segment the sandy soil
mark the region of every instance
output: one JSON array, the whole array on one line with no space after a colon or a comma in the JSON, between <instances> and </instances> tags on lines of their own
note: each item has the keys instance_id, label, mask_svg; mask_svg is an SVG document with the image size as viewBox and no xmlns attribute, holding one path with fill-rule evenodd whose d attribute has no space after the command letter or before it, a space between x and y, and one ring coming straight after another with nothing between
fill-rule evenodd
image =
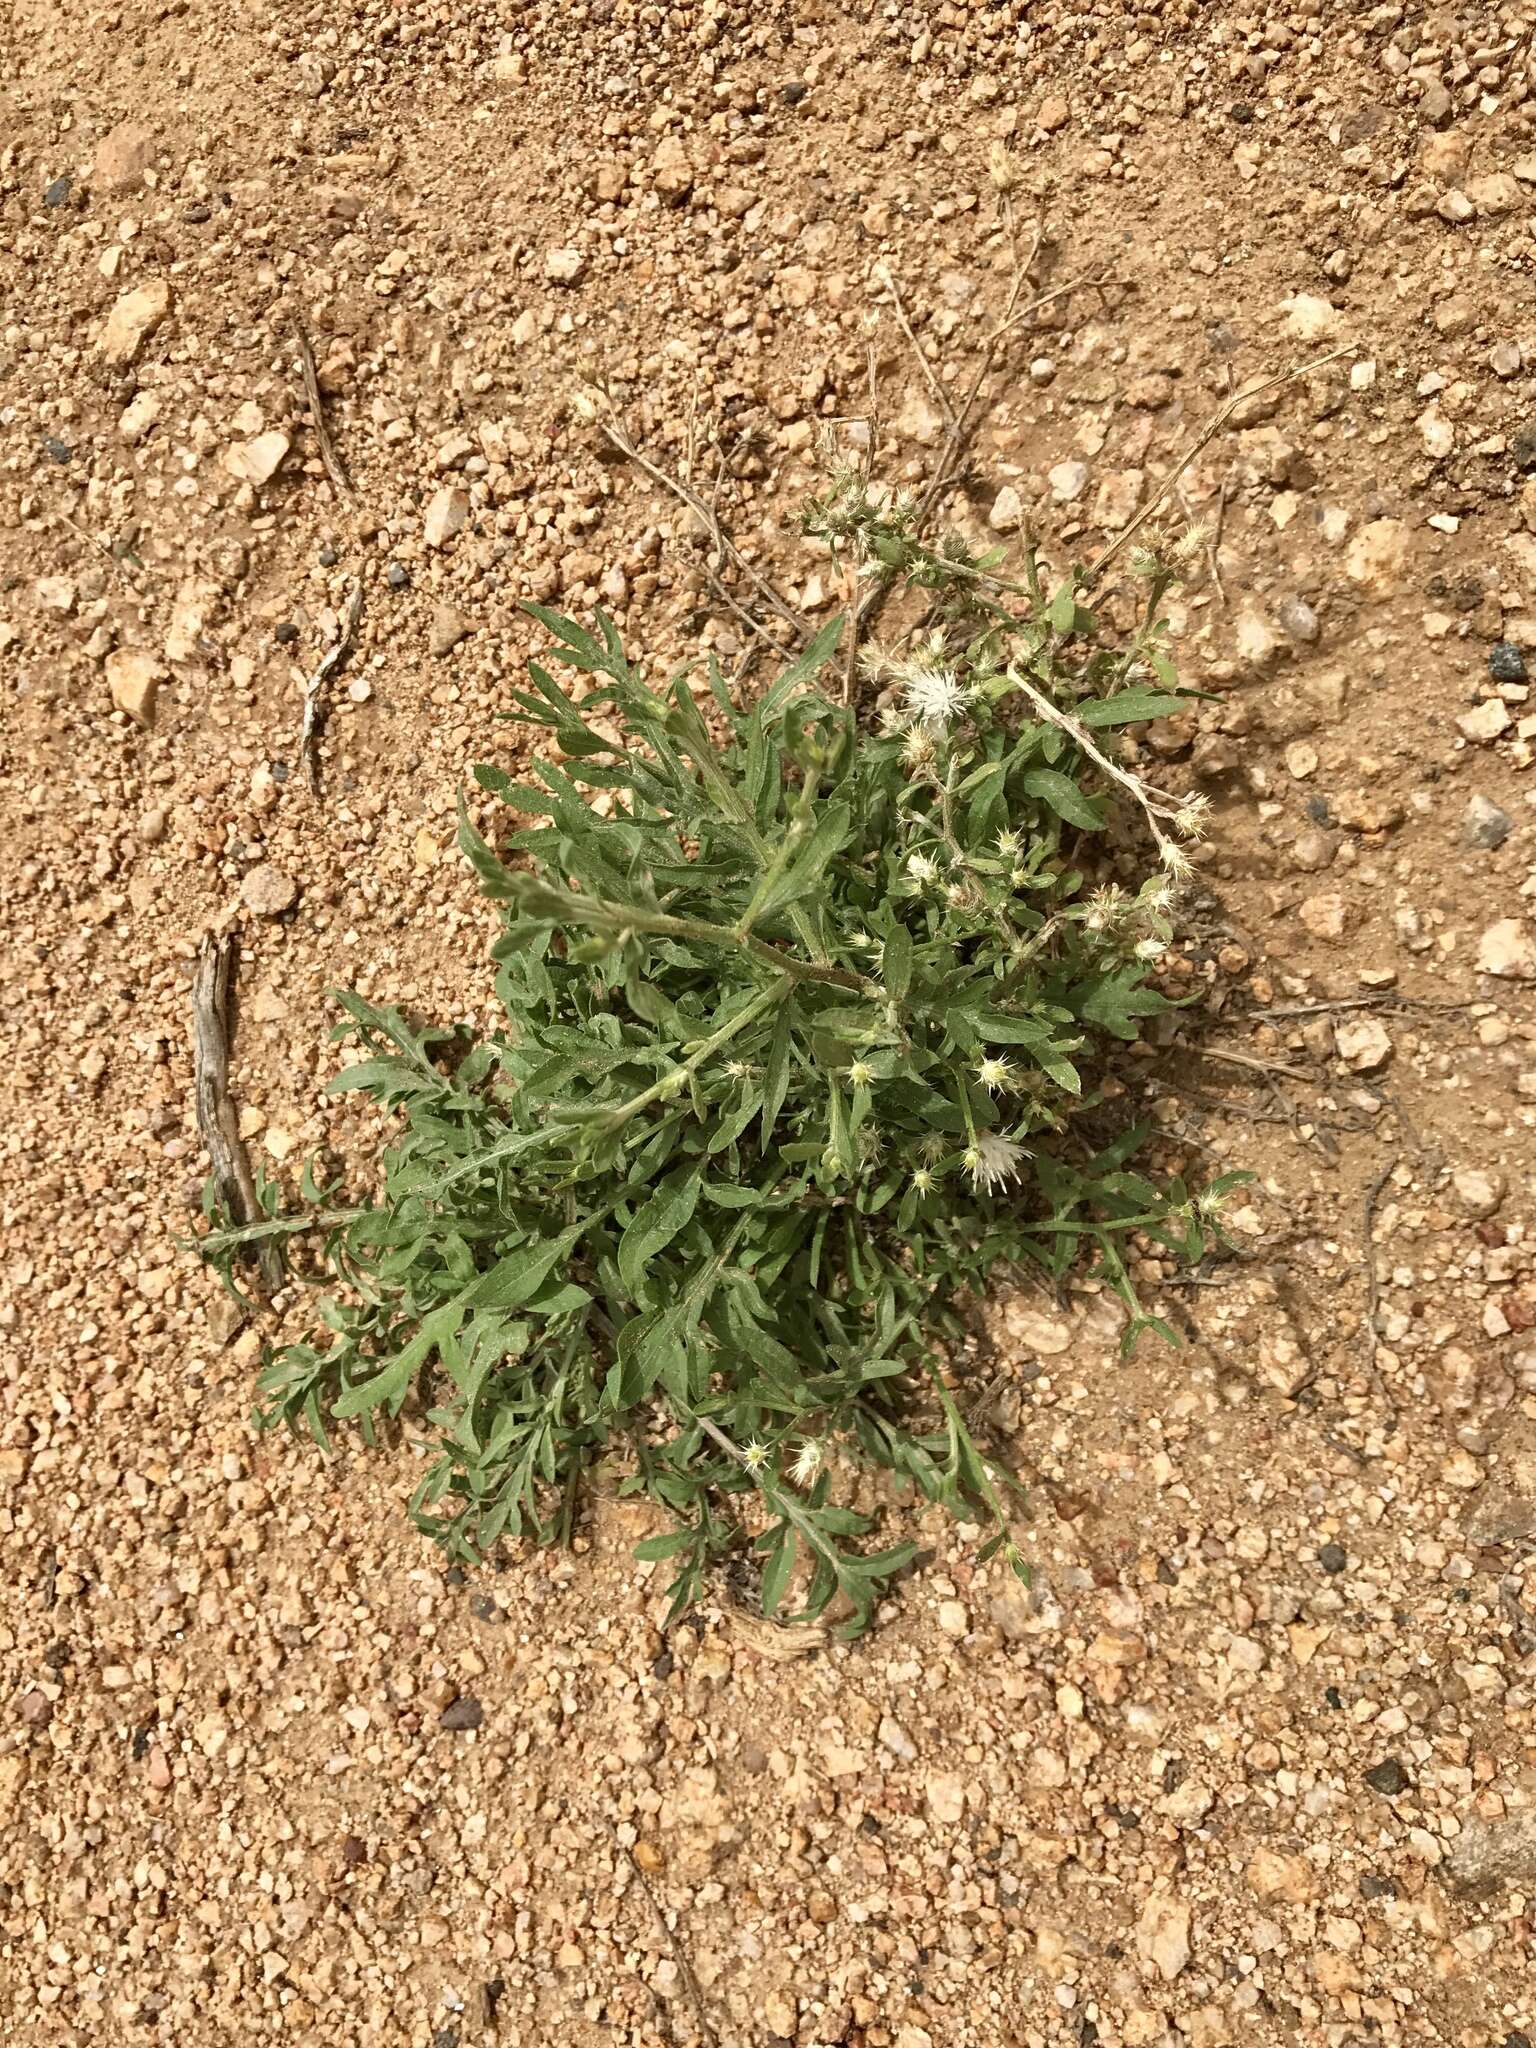
<instances>
[{"instance_id":1,"label":"sandy soil","mask_svg":"<svg viewBox=\"0 0 1536 2048\"><path fill-rule=\"evenodd\" d=\"M0 2011L25 2043L256 2042L978 2048L1250 2043L1526 2045L1536 2026L1536 1290L1528 1235L1536 1108L1533 739L1524 668L1536 659L1536 146L1529 10L867 5L524 1L465 9L20 0L0 39L0 658L5 958L0 1305ZM892 312L888 266L924 356L963 389L1016 263L987 164L999 140L1014 152L1019 220L1046 223L1035 280L1061 292L1017 339L951 516L978 533L1028 512L1062 560L1119 530L1228 393L1333 345L1351 355L1249 407L1182 478L1178 506L1217 532L1176 620L1188 679L1211 695L1159 748L1218 818L1173 976L1206 1000L1125 1070L1184 1153L1260 1175L1236 1223L1244 1256L1161 1293L1191 1341L1120 1364L1104 1303L1000 1299L993 1309L997 1422L1035 1486L1033 1594L1004 1583L939 1515L922 1523L933 1551L868 1640L784 1661L723 1599L664 1638L637 1510L594 1508L574 1550L450 1572L404 1520L412 1450L317 1452L248 1429L258 1347L186 1249L203 1170L192 1111L188 987L205 932L241 935L235 1086L252 1152L277 1176L360 1135L321 1095L337 983L446 1019L485 1014L490 921L452 851L451 805L469 766L522 743L500 715L534 635L519 599L605 606L656 654L734 653L679 506L583 425L570 394L598 374L657 459L714 478L738 537L813 610L835 599L793 540L822 421L866 410L873 348L887 474L926 477L944 420ZM304 687L362 584L356 651L332 682L313 798L297 751ZM326 477L297 371L294 319L307 324L353 504Z\"/></svg>"}]
</instances>

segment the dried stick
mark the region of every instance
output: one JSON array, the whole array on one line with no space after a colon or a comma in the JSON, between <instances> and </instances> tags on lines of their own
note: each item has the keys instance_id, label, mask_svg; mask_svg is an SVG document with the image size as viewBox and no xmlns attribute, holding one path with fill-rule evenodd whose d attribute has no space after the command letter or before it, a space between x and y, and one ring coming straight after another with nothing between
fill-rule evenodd
<instances>
[{"instance_id":1,"label":"dried stick","mask_svg":"<svg viewBox=\"0 0 1536 2048\"><path fill-rule=\"evenodd\" d=\"M1266 1077L1277 1075L1303 1082L1313 1082L1317 1078L1308 1072L1282 1063L1269 1061L1235 1050L1211 1046L1201 1046L1193 1049L1201 1057L1214 1062L1236 1066L1256 1072Z\"/></svg>"},{"instance_id":2,"label":"dried stick","mask_svg":"<svg viewBox=\"0 0 1536 2048\"><path fill-rule=\"evenodd\" d=\"M1019 300L1044 241L1044 218L1036 222L1034 238L1028 256L1016 266L1003 312L983 344L982 356L961 406L952 412L953 422L934 475L920 502L914 531L920 536L926 529L926 522L951 480L974 430L972 415L981 392L994 365L999 348L1017 319L1022 319L1046 301L1040 297L1020 311ZM1054 297L1074 287L1067 286L1045 296Z\"/></svg>"},{"instance_id":3,"label":"dried stick","mask_svg":"<svg viewBox=\"0 0 1536 2048\"><path fill-rule=\"evenodd\" d=\"M807 638L804 622L774 585L751 564L723 527L715 512L692 487L645 456L612 412L605 412L599 421L603 431L618 450L690 510L722 559L728 559L746 578L769 609L791 632L795 649ZM759 632L762 627L732 601L732 608ZM783 646L776 646L775 652L785 653Z\"/></svg>"},{"instance_id":4,"label":"dried stick","mask_svg":"<svg viewBox=\"0 0 1536 2048\"><path fill-rule=\"evenodd\" d=\"M263 1221L251 1169L239 1134L238 1121L228 1088L230 1039L229 996L240 943L233 933L219 939L208 933L200 947L192 984L195 1109L200 1135L209 1159L217 1200L240 1227ZM264 1245L260 1254L261 1270L270 1285L281 1284L281 1266L275 1245Z\"/></svg>"},{"instance_id":5,"label":"dried stick","mask_svg":"<svg viewBox=\"0 0 1536 2048\"><path fill-rule=\"evenodd\" d=\"M1224 612L1227 607L1226 595L1220 572L1219 553L1223 537L1228 495L1227 480L1223 478L1218 488L1216 505L1207 552L1209 573L1219 602Z\"/></svg>"},{"instance_id":6,"label":"dried stick","mask_svg":"<svg viewBox=\"0 0 1536 2048\"><path fill-rule=\"evenodd\" d=\"M615 1841L625 1856L649 1903L668 1944L702 2035L709 2048L720 2048L720 2038L710 2018L692 1965L678 1938L646 1873L631 1849L621 1841L616 1827L610 1820L609 1825Z\"/></svg>"},{"instance_id":7,"label":"dried stick","mask_svg":"<svg viewBox=\"0 0 1536 2048\"><path fill-rule=\"evenodd\" d=\"M306 400L322 463L337 495L349 504L356 503L356 494L337 453L328 428L311 343L301 317L296 312L293 318L293 330L299 353L300 365Z\"/></svg>"},{"instance_id":8,"label":"dried stick","mask_svg":"<svg viewBox=\"0 0 1536 2048\"><path fill-rule=\"evenodd\" d=\"M1145 782L1107 756L1079 720L1063 710L1034 685L1017 665L1008 670L1009 677L1043 719L1063 730L1086 755L1140 807L1160 851L1174 844L1160 821L1175 822L1190 809L1191 799L1181 799ZM1180 863L1169 855L1167 864L1176 871Z\"/></svg>"},{"instance_id":9,"label":"dried stick","mask_svg":"<svg viewBox=\"0 0 1536 2048\"><path fill-rule=\"evenodd\" d=\"M1355 344L1349 343L1307 363L1293 367L1231 397L1217 411L1144 506L1089 567L1084 577L1085 587L1091 587L1147 521L1155 515L1203 449L1221 432L1233 414L1243 405L1266 392L1309 375L1355 350Z\"/></svg>"},{"instance_id":10,"label":"dried stick","mask_svg":"<svg viewBox=\"0 0 1536 2048\"><path fill-rule=\"evenodd\" d=\"M338 637L305 684L303 714L299 739L299 754L304 767L307 784L312 794L319 794L318 760L316 742L322 707L322 687L328 677L342 665L353 650L362 606L363 586L360 578L354 586Z\"/></svg>"},{"instance_id":11,"label":"dried stick","mask_svg":"<svg viewBox=\"0 0 1536 2048\"><path fill-rule=\"evenodd\" d=\"M1367 1296L1363 1322L1368 1372L1379 1389L1384 1390L1377 1359L1380 1336L1377 1323L1380 1301L1380 1281L1373 1234L1375 1211L1381 1194L1396 1166L1397 1161L1394 1157L1377 1175L1366 1190L1362 1207L1362 1262L1366 1276Z\"/></svg>"},{"instance_id":12,"label":"dried stick","mask_svg":"<svg viewBox=\"0 0 1536 2048\"><path fill-rule=\"evenodd\" d=\"M889 291L896 318L929 388L941 407L952 429L957 417L950 395L922 350L910 325L895 277L889 266L883 264L878 267L876 275Z\"/></svg>"}]
</instances>

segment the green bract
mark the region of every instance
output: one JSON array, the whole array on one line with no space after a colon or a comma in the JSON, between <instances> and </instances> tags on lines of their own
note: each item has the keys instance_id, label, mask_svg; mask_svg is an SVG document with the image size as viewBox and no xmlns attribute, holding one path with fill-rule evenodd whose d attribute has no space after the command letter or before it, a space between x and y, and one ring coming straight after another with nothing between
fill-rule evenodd
<instances>
[{"instance_id":1,"label":"green bract","mask_svg":"<svg viewBox=\"0 0 1536 2048\"><path fill-rule=\"evenodd\" d=\"M324 1432L326 1418L389 1418L419 1399L436 1448L412 1514L453 1556L475 1556L501 1537L568 1531L579 1475L612 1452L624 1492L646 1492L677 1519L640 1554L670 1560L676 1611L698 1596L711 1563L736 1546L755 1551L770 1614L795 1583L808 1616L840 1594L838 1618L854 1632L914 1544L870 1551L871 1519L837 1500L837 1476L861 1461L889 1468L955 1512L982 1513L1012 1562L1007 1476L972 1440L942 1367L968 1295L1010 1264L1056 1282L1085 1255L1145 1328L1122 1254L1132 1232L1196 1259L1223 1183L1197 1201L1129 1170L1140 1131L1095 1146L1076 1134L1096 1047L1165 1006L1146 978L1165 941L1180 846L1158 821L1190 814L1133 780L1092 736L1178 707L1152 604L1127 649L1103 651L1074 585L1046 601L1030 567L1021 611L969 598L913 657L868 660L896 713L883 732L861 731L845 706L836 621L746 710L712 672L701 702L685 677L648 688L601 615L595 632L535 607L575 688L535 661L519 709L549 736L530 785L483 766L476 781L533 825L484 837L461 812L460 842L504 920L493 950L505 1028L472 1043L346 996L344 1026L366 1055L333 1081L399 1111L377 1202L214 1233L205 1243L221 1259L254 1237L316 1227L346 1297L323 1305L330 1342L282 1349L264 1371L261 1412ZM1163 857L1136 887L1099 886L1094 846L1128 788ZM928 588L978 570L924 555Z\"/></svg>"}]
</instances>

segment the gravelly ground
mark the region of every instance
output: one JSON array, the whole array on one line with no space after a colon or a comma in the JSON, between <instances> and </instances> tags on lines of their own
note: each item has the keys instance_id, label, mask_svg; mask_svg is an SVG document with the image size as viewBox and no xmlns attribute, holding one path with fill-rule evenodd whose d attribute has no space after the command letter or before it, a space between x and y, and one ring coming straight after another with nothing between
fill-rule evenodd
<instances>
[{"instance_id":1,"label":"gravelly ground","mask_svg":"<svg viewBox=\"0 0 1536 2048\"><path fill-rule=\"evenodd\" d=\"M1527 1233L1536 1095L1529 659L1536 643L1530 11L1165 8L528 5L466 9L19 4L0 52L0 658L8 985L0 1173L0 1524L15 1592L0 1620L0 2009L26 2042L607 2043L959 2045L1525 2042L1536 1939L1536 1298ZM1001 140L1019 165L1018 217L1046 222L1037 282L1064 290L1019 338L951 516L978 531L1027 511L1063 559L1120 529L1226 394L1311 352L1351 343L1349 358L1248 408L1180 481L1219 539L1176 619L1188 679L1211 692L1159 770L1211 795L1218 818L1175 972L1207 1002L1129 1073L1178 1145L1256 1168L1236 1261L1165 1297L1191 1343L1120 1364L1104 1302L997 1301L997 1421L1034 1484L1034 1594L1002 1582L940 1516L922 1525L935 1553L869 1640L789 1660L724 1604L663 1638L634 1510L599 1505L575 1548L461 1580L405 1524L411 1450L319 1456L247 1430L258 1330L240 1328L183 1248L202 1171L191 1108L187 985L205 930L242 937L235 1089L268 1172L361 1137L327 1100L326 988L341 983L445 1019L483 1012L488 921L451 852L452 801L469 765L520 744L499 716L532 641L520 598L605 606L657 653L734 652L679 508L582 425L570 393L596 374L657 459L707 478L726 447L733 529L813 610L836 598L792 544L822 421L864 409L874 345L887 473L926 476L943 422L890 310L889 266L924 352L963 388L1016 263L986 163ZM315 803L296 754L303 686L361 580L359 646L335 685ZM294 315L306 320L355 508L326 482L295 370Z\"/></svg>"}]
</instances>

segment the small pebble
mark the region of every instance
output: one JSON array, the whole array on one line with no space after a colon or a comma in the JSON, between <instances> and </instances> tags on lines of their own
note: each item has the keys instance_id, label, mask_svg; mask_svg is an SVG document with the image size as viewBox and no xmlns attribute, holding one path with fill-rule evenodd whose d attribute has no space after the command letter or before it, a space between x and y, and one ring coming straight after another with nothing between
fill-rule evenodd
<instances>
[{"instance_id":1,"label":"small pebble","mask_svg":"<svg viewBox=\"0 0 1536 2048\"><path fill-rule=\"evenodd\" d=\"M45 190L43 197L45 208L54 209L61 207L69 198L72 187L72 177L68 174L64 174L50 183Z\"/></svg>"},{"instance_id":2,"label":"small pebble","mask_svg":"<svg viewBox=\"0 0 1536 2048\"><path fill-rule=\"evenodd\" d=\"M1485 796L1476 793L1469 799L1463 827L1463 842L1473 849L1492 850L1503 844L1512 830L1512 821L1509 814Z\"/></svg>"},{"instance_id":3,"label":"small pebble","mask_svg":"<svg viewBox=\"0 0 1536 2048\"><path fill-rule=\"evenodd\" d=\"M411 579L408 570L400 563L391 560L386 569L386 580L391 589L400 590L408 587Z\"/></svg>"},{"instance_id":4,"label":"small pebble","mask_svg":"<svg viewBox=\"0 0 1536 2048\"><path fill-rule=\"evenodd\" d=\"M298 886L294 878L283 870L269 863L262 863L248 871L242 883L241 896L245 906L255 914L266 917L278 917L290 910L298 899Z\"/></svg>"},{"instance_id":5,"label":"small pebble","mask_svg":"<svg viewBox=\"0 0 1536 2048\"><path fill-rule=\"evenodd\" d=\"M1409 1788L1411 1781L1401 1762L1395 1758L1389 1758L1364 1773L1365 1782L1374 1790L1386 1797L1398 1796Z\"/></svg>"},{"instance_id":6,"label":"small pebble","mask_svg":"<svg viewBox=\"0 0 1536 2048\"><path fill-rule=\"evenodd\" d=\"M1306 644L1316 643L1320 635L1320 624L1316 613L1306 601L1297 595L1292 595L1280 600L1276 614L1281 626L1293 640Z\"/></svg>"},{"instance_id":7,"label":"small pebble","mask_svg":"<svg viewBox=\"0 0 1536 2048\"><path fill-rule=\"evenodd\" d=\"M445 1730L457 1732L471 1731L482 1727L485 1718L483 1706L478 1699L470 1695L461 1695L444 1709L439 1718L439 1725Z\"/></svg>"},{"instance_id":8,"label":"small pebble","mask_svg":"<svg viewBox=\"0 0 1536 2048\"><path fill-rule=\"evenodd\" d=\"M1507 1184L1504 1174L1476 1169L1457 1171L1453 1176L1453 1188L1460 1206L1469 1217L1479 1220L1490 1218L1497 1212L1505 1196Z\"/></svg>"},{"instance_id":9,"label":"small pebble","mask_svg":"<svg viewBox=\"0 0 1536 2048\"><path fill-rule=\"evenodd\" d=\"M1500 641L1493 646L1488 657L1488 666L1491 677L1498 682L1525 682L1528 672L1524 651L1511 641Z\"/></svg>"},{"instance_id":10,"label":"small pebble","mask_svg":"<svg viewBox=\"0 0 1536 2048\"><path fill-rule=\"evenodd\" d=\"M72 447L57 438L51 436L46 438L44 444L46 452L54 462L62 465L68 463L73 459L74 451Z\"/></svg>"},{"instance_id":11,"label":"small pebble","mask_svg":"<svg viewBox=\"0 0 1536 2048\"><path fill-rule=\"evenodd\" d=\"M337 550L331 544L325 544L319 549L318 560L321 566L327 568L335 566L339 558Z\"/></svg>"},{"instance_id":12,"label":"small pebble","mask_svg":"<svg viewBox=\"0 0 1536 2048\"><path fill-rule=\"evenodd\" d=\"M1318 1554L1318 1561L1324 1571L1332 1576L1344 1571L1347 1565L1347 1555L1343 1547L1336 1542L1329 1542L1322 1547Z\"/></svg>"},{"instance_id":13,"label":"small pebble","mask_svg":"<svg viewBox=\"0 0 1536 2048\"><path fill-rule=\"evenodd\" d=\"M282 621L274 628L274 640L280 645L287 645L299 640L299 627L291 621Z\"/></svg>"}]
</instances>

